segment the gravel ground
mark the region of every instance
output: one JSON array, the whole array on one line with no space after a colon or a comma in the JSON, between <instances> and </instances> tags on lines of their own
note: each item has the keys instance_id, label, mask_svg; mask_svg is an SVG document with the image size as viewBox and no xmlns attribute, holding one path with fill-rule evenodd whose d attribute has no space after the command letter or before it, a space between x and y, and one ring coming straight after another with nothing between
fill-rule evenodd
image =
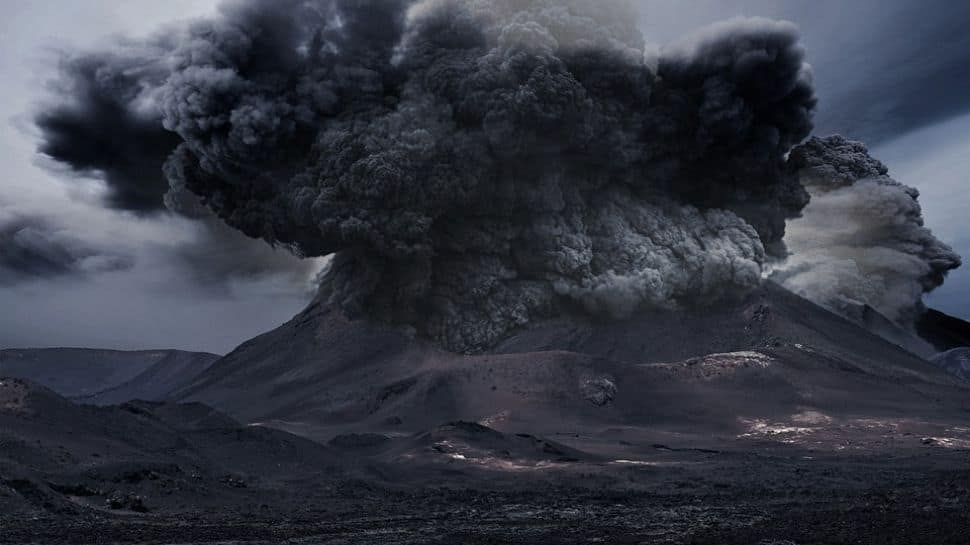
<instances>
[{"instance_id":1,"label":"gravel ground","mask_svg":"<svg viewBox=\"0 0 970 545\"><path fill-rule=\"evenodd\" d=\"M667 469L576 464L554 474L517 476L465 471L461 465L429 477L432 482L374 483L360 480L292 483L284 489L233 491L204 506L162 507L144 514L89 508L55 516L41 509L16 516L0 516L0 542L50 544L127 543L150 544L261 544L290 543L378 544L609 543L724 544L970 544L970 452L936 448L900 457L870 455L813 457L748 454L698 456L693 454ZM575 482L577 486L563 487L562 482Z\"/></svg>"}]
</instances>

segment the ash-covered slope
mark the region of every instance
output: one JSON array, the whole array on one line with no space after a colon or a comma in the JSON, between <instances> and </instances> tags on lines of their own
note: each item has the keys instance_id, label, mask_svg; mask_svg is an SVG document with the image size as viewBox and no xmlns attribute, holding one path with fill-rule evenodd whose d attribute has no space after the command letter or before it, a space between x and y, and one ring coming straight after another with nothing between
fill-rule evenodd
<instances>
[{"instance_id":1,"label":"ash-covered slope","mask_svg":"<svg viewBox=\"0 0 970 545\"><path fill-rule=\"evenodd\" d=\"M117 404L133 400L159 401L165 399L173 392L187 385L197 376L218 360L220 356L208 353L199 353L170 350L161 360L128 381L89 396L77 396L73 398L78 402L105 405Z\"/></svg>"},{"instance_id":2,"label":"ash-covered slope","mask_svg":"<svg viewBox=\"0 0 970 545\"><path fill-rule=\"evenodd\" d=\"M565 350L600 356L628 363L641 363L679 360L717 352L728 352L776 344L800 344L824 350L837 356L878 367L900 365L917 369L925 367L924 362L875 334L769 281L760 289L741 300L702 307L673 310L646 310L625 321L594 321L581 317L571 317L539 324L518 333L498 345L494 352L513 353L553 350Z\"/></svg>"},{"instance_id":3,"label":"ash-covered slope","mask_svg":"<svg viewBox=\"0 0 970 545\"><path fill-rule=\"evenodd\" d=\"M265 421L293 431L323 438L344 431L373 430L424 430L450 420L482 421L503 431L522 431L546 435L568 429L600 430L626 426L705 433L720 432L743 433L749 422L815 412L830 415L926 415L949 418L970 407L966 387L928 362L770 282L745 299L708 308L644 312L626 321L594 321L576 317L538 324L500 343L493 353L468 356L446 352L401 331L351 319L317 301L284 326L245 343L210 368L176 397L210 403L245 421Z\"/></svg>"},{"instance_id":4,"label":"ash-covered slope","mask_svg":"<svg viewBox=\"0 0 970 545\"><path fill-rule=\"evenodd\" d=\"M116 510L141 511L176 507L188 500L201 504L212 503L225 506L238 501L252 501L239 489L256 486L274 488L276 481L317 475L338 463L339 454L323 446L279 430L245 426L202 404L135 403L106 407L75 404L47 388L30 381L0 376L0 508L5 513L33 513L39 511L67 514L96 512L106 506Z\"/></svg>"}]
</instances>

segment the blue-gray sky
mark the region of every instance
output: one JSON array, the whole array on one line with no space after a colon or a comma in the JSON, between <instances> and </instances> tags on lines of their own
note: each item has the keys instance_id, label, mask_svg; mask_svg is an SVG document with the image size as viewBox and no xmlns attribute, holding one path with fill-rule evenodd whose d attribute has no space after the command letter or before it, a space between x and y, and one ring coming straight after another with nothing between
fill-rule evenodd
<instances>
[{"instance_id":1,"label":"blue-gray sky","mask_svg":"<svg viewBox=\"0 0 970 545\"><path fill-rule=\"evenodd\" d=\"M45 81L53 75L57 51L96 46L113 35L143 35L168 22L203 15L214 10L217 0L152 1L148 0L8 0L0 6L0 29L5 44L0 53L0 116L8 122L0 126L4 175L0 180L0 240L14 232L33 260L27 277L0 281L0 346L94 346L118 348L170 347L225 352L240 342L287 319L305 303L314 266L224 232L213 233L188 221L168 216L138 216L103 207L103 183L94 178L81 183L36 154L38 134L29 121ZM970 163L970 65L970 4L945 1L803 1L640 0L641 25L648 41L661 45L701 25L736 16L757 15L793 21L800 27L820 100L816 120L816 134L841 133L867 142L897 180L920 189L928 226L963 254L970 257L970 234L960 214L970 203L966 173ZM970 270L959 270L927 301L948 313L970 319ZM226 237L225 254L212 256L198 251L211 236ZM0 263L21 259L21 255L2 255Z\"/></svg>"}]
</instances>

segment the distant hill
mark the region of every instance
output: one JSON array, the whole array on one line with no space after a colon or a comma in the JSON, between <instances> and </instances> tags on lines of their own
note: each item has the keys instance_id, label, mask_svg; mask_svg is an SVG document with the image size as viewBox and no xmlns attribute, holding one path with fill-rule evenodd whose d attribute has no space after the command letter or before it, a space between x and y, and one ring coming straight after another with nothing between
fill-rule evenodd
<instances>
[{"instance_id":1,"label":"distant hill","mask_svg":"<svg viewBox=\"0 0 970 545\"><path fill-rule=\"evenodd\" d=\"M954 317L930 308L919 320L916 325L918 334L925 340L930 343L940 352L959 347L970 346L970 322Z\"/></svg>"},{"instance_id":2,"label":"distant hill","mask_svg":"<svg viewBox=\"0 0 970 545\"><path fill-rule=\"evenodd\" d=\"M74 401L99 405L117 404L133 400L160 401L166 399L172 392L182 388L219 359L216 354L177 351L172 349L160 360L128 381L89 396L73 396Z\"/></svg>"},{"instance_id":3,"label":"distant hill","mask_svg":"<svg viewBox=\"0 0 970 545\"><path fill-rule=\"evenodd\" d=\"M957 377L965 380L970 381L970 347L958 347L939 354L933 357L931 361L936 365Z\"/></svg>"},{"instance_id":4,"label":"distant hill","mask_svg":"<svg viewBox=\"0 0 970 545\"><path fill-rule=\"evenodd\" d=\"M181 384L181 379L189 379L209 366L220 357L214 354L167 350L126 351L79 348L45 348L41 349L0 349L0 376L6 376L27 379L45 386L63 396L73 398L88 398L90 403L112 403L138 398L153 400L160 399L164 392Z\"/></svg>"}]
</instances>

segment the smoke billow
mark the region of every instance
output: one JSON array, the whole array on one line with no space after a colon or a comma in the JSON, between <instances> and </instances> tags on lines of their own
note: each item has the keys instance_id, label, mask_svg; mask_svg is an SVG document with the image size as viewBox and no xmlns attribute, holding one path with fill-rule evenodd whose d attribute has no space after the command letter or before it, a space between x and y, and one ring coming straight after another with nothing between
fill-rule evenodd
<instances>
[{"instance_id":1,"label":"smoke billow","mask_svg":"<svg viewBox=\"0 0 970 545\"><path fill-rule=\"evenodd\" d=\"M98 66L81 74L100 85L81 85L69 113L98 116L115 162L64 152L85 131L72 131L59 114L40 119L51 155L75 165L120 173L126 182L109 183L123 200L129 182L164 152L170 207L198 199L232 227L305 256L335 255L322 287L323 294L352 312L410 326L456 351L480 350L521 324L575 305L608 316L624 316L639 307L691 305L741 293L759 284L767 262L787 255L783 240L786 221L797 216L809 198L785 160L790 148L809 135L815 99L794 25L761 19L740 19L714 25L654 54L646 47L631 7L619 2L528 0L365 0L289 0L227 3L216 18L193 22L177 36L170 34L113 53L78 57L70 66ZM142 131L153 145L130 152L123 144ZM158 191L154 178L145 178L146 191Z\"/></svg>"},{"instance_id":2,"label":"smoke billow","mask_svg":"<svg viewBox=\"0 0 970 545\"><path fill-rule=\"evenodd\" d=\"M50 85L57 102L40 110L35 119L42 135L40 152L68 166L74 173L101 178L106 186L106 204L111 208L147 216L169 213L192 221L185 226L188 232L184 239L154 246L154 251L195 283L212 292L228 293L236 281L260 281L275 278L300 293L307 289L306 279L313 276L319 264L309 260L302 260L258 242L229 227L199 202L198 197L170 181L164 171L165 162L182 141L179 135L164 128L154 95L169 75L168 60L175 42L185 37L183 32L175 32L144 43L128 40L119 43L114 51L64 56L59 65L60 77ZM63 273L78 272L75 267L62 267Z\"/></svg>"},{"instance_id":3,"label":"smoke billow","mask_svg":"<svg viewBox=\"0 0 970 545\"><path fill-rule=\"evenodd\" d=\"M165 160L180 141L178 136L162 128L159 116L145 94L160 83L165 74L157 57L159 49L127 47L115 52L83 55L63 60L60 67L61 77L56 83L56 93L67 100L38 114L35 120L44 137L39 150L79 172L101 175L108 188L107 203L114 208L144 213L162 209L162 197L169 188L162 169Z\"/></svg>"},{"instance_id":4,"label":"smoke billow","mask_svg":"<svg viewBox=\"0 0 970 545\"><path fill-rule=\"evenodd\" d=\"M916 189L902 184L889 177L887 167L869 155L864 144L834 136L825 138L813 138L791 151L790 166L811 196L811 201L803 211L803 217L790 223L785 241L794 254L772 274L784 286L845 316L857 317L865 304L902 326L910 327L923 309L922 296L942 284L947 272L961 265L960 256L925 228Z\"/></svg>"}]
</instances>

